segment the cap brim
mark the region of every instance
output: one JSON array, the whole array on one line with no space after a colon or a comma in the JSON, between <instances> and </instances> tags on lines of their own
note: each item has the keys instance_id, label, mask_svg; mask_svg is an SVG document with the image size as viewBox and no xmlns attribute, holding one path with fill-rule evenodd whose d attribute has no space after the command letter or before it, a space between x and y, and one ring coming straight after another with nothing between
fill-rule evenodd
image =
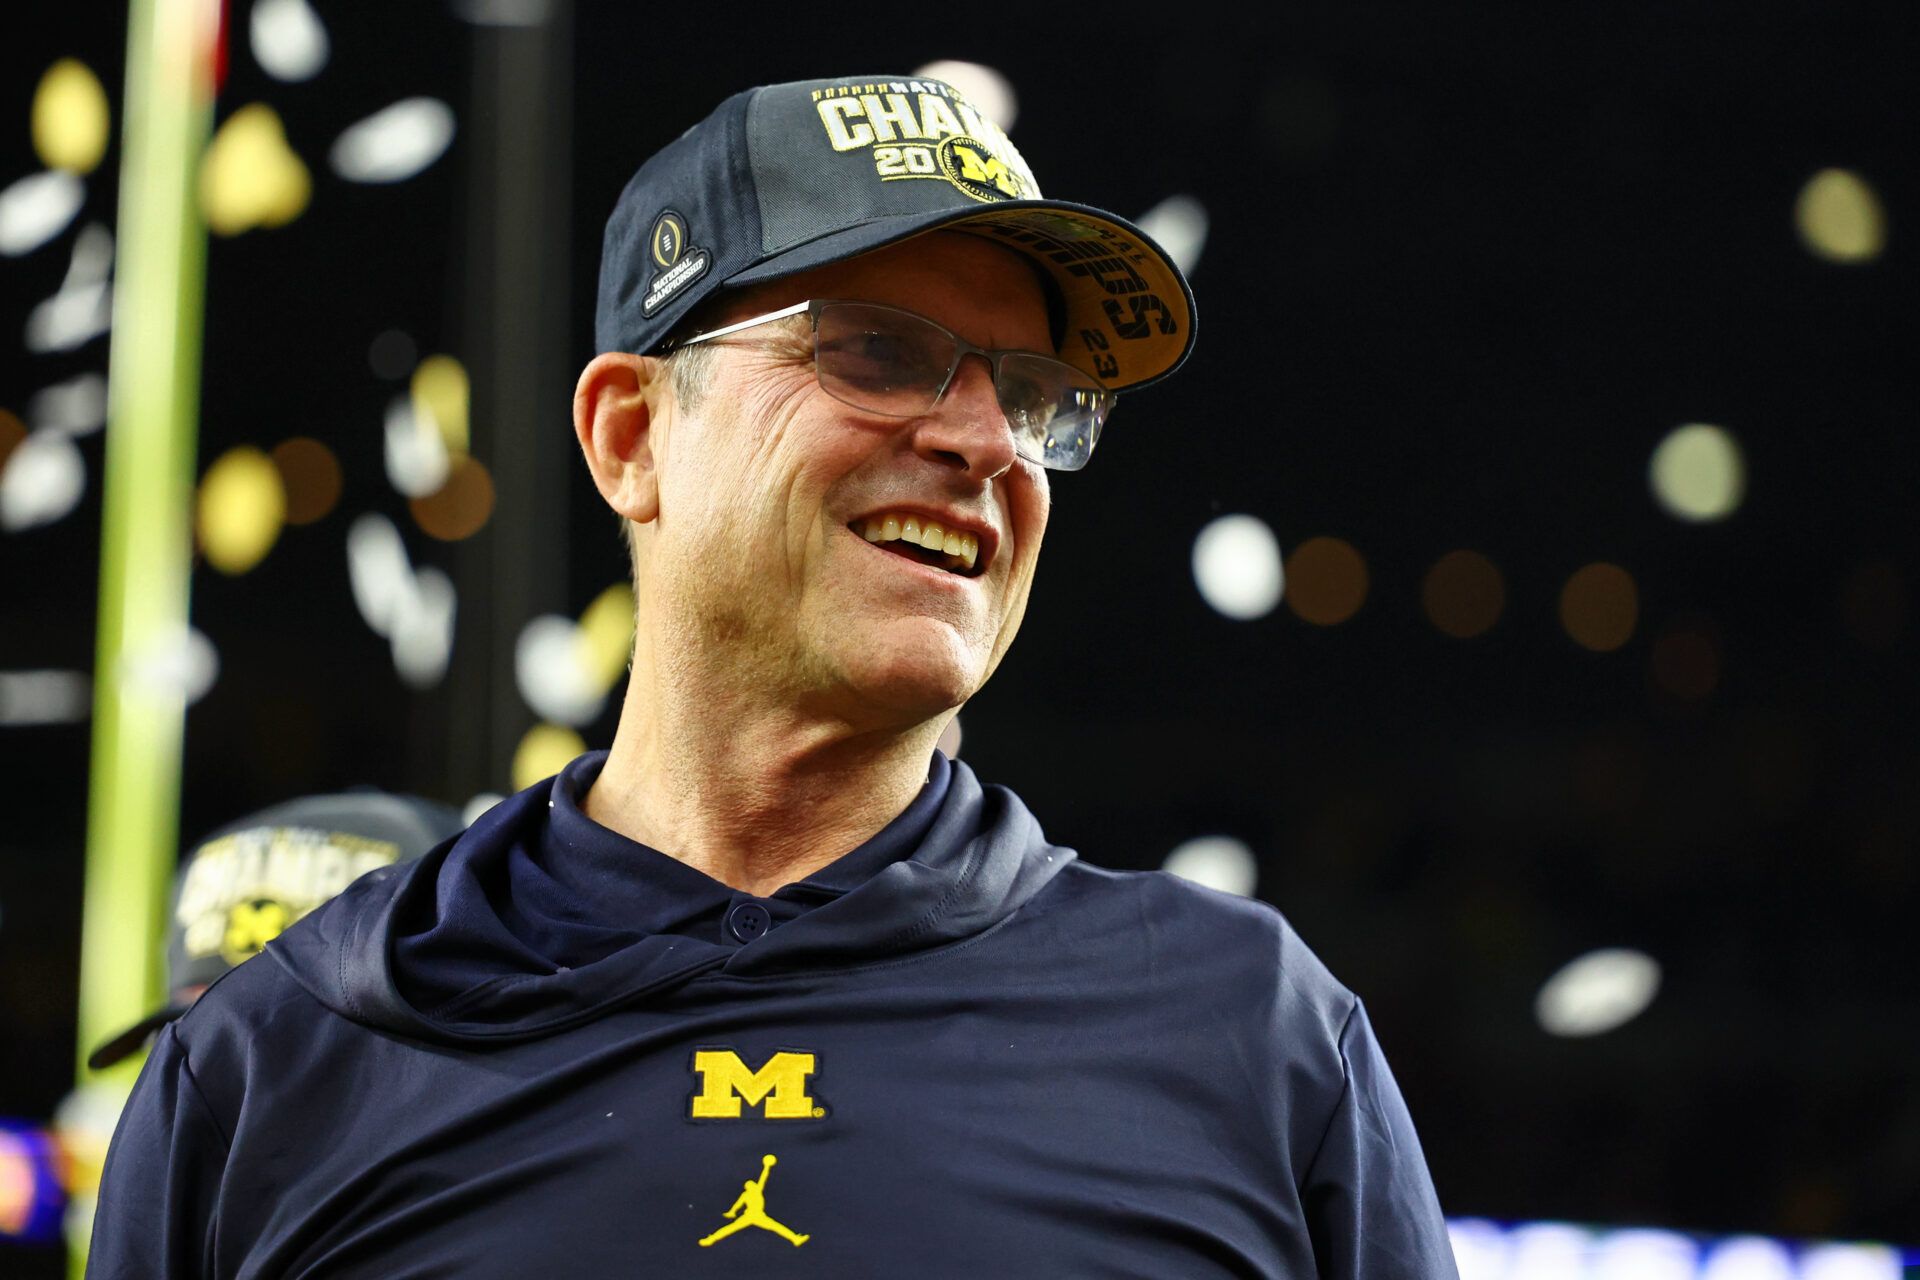
<instances>
[{"instance_id":1,"label":"cap brim","mask_svg":"<svg viewBox=\"0 0 1920 1280\"><path fill-rule=\"evenodd\" d=\"M763 283L843 260L935 230L967 231L1026 255L1046 271L1061 293L1066 324L1059 357L1116 390L1143 387L1172 373L1186 358L1194 340L1195 308L1190 286L1170 255L1137 227L1104 211L1072 203L1044 200L1006 200L971 208L883 216L809 240L724 280L726 288Z\"/></svg>"},{"instance_id":2,"label":"cap brim","mask_svg":"<svg viewBox=\"0 0 1920 1280\"><path fill-rule=\"evenodd\" d=\"M122 1032L101 1044L90 1053L86 1061L89 1070L101 1070L118 1062L140 1050L154 1033L186 1012L188 1005L171 1005L158 1010Z\"/></svg>"}]
</instances>

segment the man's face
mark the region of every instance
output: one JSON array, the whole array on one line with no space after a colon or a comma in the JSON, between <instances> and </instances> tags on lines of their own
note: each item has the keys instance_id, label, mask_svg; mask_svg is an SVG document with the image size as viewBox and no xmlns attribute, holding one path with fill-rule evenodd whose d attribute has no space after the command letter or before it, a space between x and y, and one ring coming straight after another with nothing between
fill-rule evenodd
<instances>
[{"instance_id":1,"label":"man's face","mask_svg":"<svg viewBox=\"0 0 1920 1280\"><path fill-rule=\"evenodd\" d=\"M876 726L924 721L962 703L984 683L1008 648L1023 615L1050 506L1046 472L1017 456L984 358L967 356L937 406L918 418L885 417L855 409L824 393L814 376L810 321L803 315L722 337L707 392L693 407L662 414L654 435L660 514L641 540L647 602L671 624L683 618L702 644L724 646L743 688L784 693L803 709ZM879 302L918 312L981 347L1052 350L1043 293L1027 265L1004 249L962 233L935 233L753 291L729 310L735 320L815 297ZM865 522L909 514L980 537L979 561L971 575L951 571L863 537Z\"/></svg>"}]
</instances>

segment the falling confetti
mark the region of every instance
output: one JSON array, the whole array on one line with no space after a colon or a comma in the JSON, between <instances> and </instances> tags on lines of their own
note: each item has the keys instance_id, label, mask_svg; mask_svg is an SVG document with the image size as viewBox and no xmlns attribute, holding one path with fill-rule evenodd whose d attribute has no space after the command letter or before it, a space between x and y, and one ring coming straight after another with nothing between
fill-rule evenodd
<instances>
[{"instance_id":1,"label":"falling confetti","mask_svg":"<svg viewBox=\"0 0 1920 1280\"><path fill-rule=\"evenodd\" d=\"M285 522L287 497L279 471L266 453L250 445L226 451L209 469L201 484L196 511L196 529L201 547L210 565L234 577L255 567L273 547Z\"/></svg>"},{"instance_id":2,"label":"falling confetti","mask_svg":"<svg viewBox=\"0 0 1920 1280\"><path fill-rule=\"evenodd\" d=\"M37 393L29 403L29 417L36 429L57 432L70 436L89 435L104 425L107 409L108 390L106 377L96 372L89 372L48 387Z\"/></svg>"},{"instance_id":3,"label":"falling confetti","mask_svg":"<svg viewBox=\"0 0 1920 1280\"><path fill-rule=\"evenodd\" d=\"M311 192L311 181L306 165L288 144L281 120L271 107L257 103L240 108L221 126L209 146L201 172L200 197L210 230L229 237L257 227L274 227L288 223L305 211Z\"/></svg>"},{"instance_id":4,"label":"falling confetti","mask_svg":"<svg viewBox=\"0 0 1920 1280\"><path fill-rule=\"evenodd\" d=\"M418 97L402 100L349 127L338 137L329 156L332 167L341 178L361 183L392 183L411 178L436 161L450 145L455 129L453 111L437 98Z\"/></svg>"},{"instance_id":5,"label":"falling confetti","mask_svg":"<svg viewBox=\"0 0 1920 1280\"><path fill-rule=\"evenodd\" d=\"M0 192L0 255L21 256L38 248L60 233L78 213L85 199L85 185L73 174L60 170L50 170L19 179Z\"/></svg>"},{"instance_id":6,"label":"falling confetti","mask_svg":"<svg viewBox=\"0 0 1920 1280\"><path fill-rule=\"evenodd\" d=\"M468 375L462 364L452 356L441 354L424 358L414 370L410 385L412 411L419 420L435 427L450 453L465 453L469 447L469 414L470 392Z\"/></svg>"},{"instance_id":7,"label":"falling confetti","mask_svg":"<svg viewBox=\"0 0 1920 1280\"><path fill-rule=\"evenodd\" d=\"M485 526L493 511L495 494L491 475L483 464L469 456L461 456L451 464L444 484L432 494L410 499L409 508L421 530L439 541L458 541L472 536Z\"/></svg>"},{"instance_id":8,"label":"falling confetti","mask_svg":"<svg viewBox=\"0 0 1920 1280\"><path fill-rule=\"evenodd\" d=\"M330 52L329 40L323 23L306 0L256 0L251 12L249 28L251 48L255 59L268 74L281 81L298 82L310 79L324 67Z\"/></svg>"},{"instance_id":9,"label":"falling confetti","mask_svg":"<svg viewBox=\"0 0 1920 1280\"><path fill-rule=\"evenodd\" d=\"M556 774L571 761L586 750L586 744L574 730L558 725L542 723L534 726L524 735L514 754L511 768L513 790L524 790L542 779Z\"/></svg>"},{"instance_id":10,"label":"falling confetti","mask_svg":"<svg viewBox=\"0 0 1920 1280\"><path fill-rule=\"evenodd\" d=\"M39 353L70 350L108 331L111 323L111 291L109 280L115 251L112 234L101 223L89 223L75 238L68 269L58 292L38 304L28 318L24 340L29 351Z\"/></svg>"},{"instance_id":11,"label":"falling confetti","mask_svg":"<svg viewBox=\"0 0 1920 1280\"><path fill-rule=\"evenodd\" d=\"M205 635L189 627L181 627L158 635L141 650L124 652L119 672L123 686L143 694L178 696L189 706L206 694L217 681L220 665L217 651Z\"/></svg>"},{"instance_id":12,"label":"falling confetti","mask_svg":"<svg viewBox=\"0 0 1920 1280\"><path fill-rule=\"evenodd\" d=\"M0 527L10 532L55 522L72 511L85 490L85 463L69 435L55 431L37 431L13 449L8 456L4 472L0 474Z\"/></svg>"},{"instance_id":13,"label":"falling confetti","mask_svg":"<svg viewBox=\"0 0 1920 1280\"><path fill-rule=\"evenodd\" d=\"M37 85L32 108L32 136L36 153L47 167L83 176L93 171L102 159L110 138L110 113L107 96L98 78L84 63L72 58L62 58L50 67Z\"/></svg>"},{"instance_id":14,"label":"falling confetti","mask_svg":"<svg viewBox=\"0 0 1920 1280\"><path fill-rule=\"evenodd\" d=\"M432 566L415 572L397 529L389 519L376 514L364 514L355 521L348 533L349 580L356 604L371 629L390 640L396 669L407 683L415 687L430 687L443 677L450 659L457 598L451 579Z\"/></svg>"},{"instance_id":15,"label":"falling confetti","mask_svg":"<svg viewBox=\"0 0 1920 1280\"><path fill-rule=\"evenodd\" d=\"M1205 207L1194 197L1187 195L1173 195L1157 204L1138 219L1139 227L1162 246L1184 272L1190 275L1195 271L1208 234L1209 218Z\"/></svg>"},{"instance_id":16,"label":"falling confetti","mask_svg":"<svg viewBox=\"0 0 1920 1280\"><path fill-rule=\"evenodd\" d=\"M416 413L409 398L397 397L390 402L384 425L384 456L387 475L395 490L410 498L425 498L439 491L447 482L452 461L444 439L431 421Z\"/></svg>"}]
</instances>

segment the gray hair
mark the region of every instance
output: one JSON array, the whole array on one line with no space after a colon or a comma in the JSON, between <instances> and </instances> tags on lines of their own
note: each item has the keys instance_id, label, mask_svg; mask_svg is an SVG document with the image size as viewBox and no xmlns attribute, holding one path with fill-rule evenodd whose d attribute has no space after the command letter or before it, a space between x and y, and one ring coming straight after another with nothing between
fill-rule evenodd
<instances>
[{"instance_id":1,"label":"gray hair","mask_svg":"<svg viewBox=\"0 0 1920 1280\"><path fill-rule=\"evenodd\" d=\"M693 410L705 397L711 386L714 364L719 352L717 347L701 344L677 348L660 358L668 371L677 405L682 409ZM637 526L623 516L616 515L628 554L630 576L634 573L637 563Z\"/></svg>"}]
</instances>

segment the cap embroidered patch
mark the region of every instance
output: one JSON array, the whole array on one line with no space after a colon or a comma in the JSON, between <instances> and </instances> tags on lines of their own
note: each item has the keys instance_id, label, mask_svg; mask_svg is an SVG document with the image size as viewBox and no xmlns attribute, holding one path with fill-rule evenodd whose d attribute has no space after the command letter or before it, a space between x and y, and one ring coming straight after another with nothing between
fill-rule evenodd
<instances>
[{"instance_id":1,"label":"cap embroidered patch","mask_svg":"<svg viewBox=\"0 0 1920 1280\"><path fill-rule=\"evenodd\" d=\"M878 178L884 182L918 179L945 180L970 198L981 201L1038 197L1038 183L1005 132L977 111L955 89L939 81L911 80L902 82L839 85L813 90L812 97L830 145L837 153L868 149Z\"/></svg>"},{"instance_id":2,"label":"cap embroidered patch","mask_svg":"<svg viewBox=\"0 0 1920 1280\"><path fill-rule=\"evenodd\" d=\"M679 213L667 209L655 219L649 238L651 260L660 270L654 277L643 300L643 315L650 316L680 292L704 275L711 263L711 255L704 249L689 245L686 221Z\"/></svg>"}]
</instances>

